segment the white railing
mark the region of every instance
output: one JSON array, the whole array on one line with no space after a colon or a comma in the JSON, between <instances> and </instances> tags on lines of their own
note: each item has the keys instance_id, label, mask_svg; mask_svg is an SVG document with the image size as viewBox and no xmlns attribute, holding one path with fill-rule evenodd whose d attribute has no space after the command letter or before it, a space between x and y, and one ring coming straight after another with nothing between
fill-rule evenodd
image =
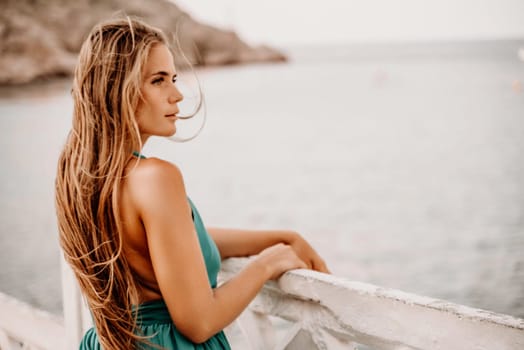
<instances>
[{"instance_id":1,"label":"white railing","mask_svg":"<svg viewBox=\"0 0 524 350\"><path fill-rule=\"evenodd\" d=\"M9 350L21 349L30 350L66 349L66 343L64 337L64 324L61 318L44 311L38 310L27 304L0 292L0 350Z\"/></svg>"},{"instance_id":2,"label":"white railing","mask_svg":"<svg viewBox=\"0 0 524 350\"><path fill-rule=\"evenodd\" d=\"M374 349L395 350L407 349L444 350L524 350L524 320L491 312L459 305L444 301L371 285L342 278L306 270L287 272L276 282L268 283L251 304L247 312L254 316L247 318L249 329L256 329L250 336L256 336L258 327L253 322L261 322L264 332L257 342L264 343L268 338L268 333L275 332L276 327L268 327L268 315L277 316L295 323L290 331L277 344L267 343L268 346L252 347L257 349L347 349L362 344ZM241 269L246 260L231 259L223 264L222 276L226 279Z\"/></svg>"},{"instance_id":3,"label":"white railing","mask_svg":"<svg viewBox=\"0 0 524 350\"><path fill-rule=\"evenodd\" d=\"M233 349L263 350L346 349L367 349L406 350L411 349L444 350L520 350L524 349L524 320L443 301L306 270L298 270L284 274L277 282L269 281L249 307L226 331ZM0 293L0 350L25 349L76 349L82 335L91 325L89 312L85 307L72 274L64 263L62 277L64 293L64 320L35 309ZM224 260L219 278L224 282L244 267L248 258Z\"/></svg>"}]
</instances>

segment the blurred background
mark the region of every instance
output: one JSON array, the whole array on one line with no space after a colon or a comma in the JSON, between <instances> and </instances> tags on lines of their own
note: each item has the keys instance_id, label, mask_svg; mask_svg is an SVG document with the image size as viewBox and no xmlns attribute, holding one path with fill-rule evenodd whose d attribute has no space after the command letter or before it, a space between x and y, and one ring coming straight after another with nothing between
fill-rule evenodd
<instances>
[{"instance_id":1,"label":"blurred background","mask_svg":"<svg viewBox=\"0 0 524 350\"><path fill-rule=\"evenodd\" d=\"M183 170L188 191L208 226L293 229L302 233L325 258L334 275L393 288L524 318L524 2L517 0L444 0L294 1L255 0L175 1L194 21L190 27L201 32L190 40L202 49L191 57L206 100L207 123L201 135L189 143L177 144L165 139L151 139L142 153L174 161ZM56 160L68 131L72 111L70 69L78 44L64 44L68 59L49 61L62 64L41 73L42 51L13 49L0 60L0 183L0 290L51 312L61 313L60 267L53 194ZM136 14L169 23L166 13L149 4L148 9L134 8ZM39 22L45 30L53 27L44 20L64 11L36 2L50 12ZM11 16L2 18L0 30L18 33ZM222 40L216 56L201 47L213 47L215 36ZM195 77L189 72L182 75L191 95ZM42 14L25 1L24 16ZM54 30L56 37L72 34L63 30ZM110 12L123 4L115 0ZM181 132L191 132L179 121ZM203 29L194 23L211 25Z\"/></svg>"}]
</instances>

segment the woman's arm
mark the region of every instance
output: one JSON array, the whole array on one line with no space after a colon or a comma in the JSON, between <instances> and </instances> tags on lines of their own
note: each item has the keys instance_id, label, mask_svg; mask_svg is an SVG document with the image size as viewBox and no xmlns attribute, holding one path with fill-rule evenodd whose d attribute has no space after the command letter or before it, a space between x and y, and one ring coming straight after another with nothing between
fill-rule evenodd
<instances>
[{"instance_id":1,"label":"woman's arm","mask_svg":"<svg viewBox=\"0 0 524 350\"><path fill-rule=\"evenodd\" d=\"M267 280L276 278L289 269L306 268L306 264L299 258L291 246L279 243L264 250L236 276L217 288L212 289L209 284L205 264L193 223L181 173L174 165L154 158L149 158L141 161L139 166L134 170L135 174L128 178L133 204L137 209L146 231L150 256L156 279L172 319L178 330L194 342L199 343L205 341L228 325L244 310L257 294Z\"/></svg>"},{"instance_id":2,"label":"woman's arm","mask_svg":"<svg viewBox=\"0 0 524 350\"><path fill-rule=\"evenodd\" d=\"M298 234L292 231L274 230L269 231L255 230L247 230L209 227L207 229L215 242L220 252L222 259L233 257L238 257L255 255L267 247L280 243L289 244Z\"/></svg>"},{"instance_id":3,"label":"woman's arm","mask_svg":"<svg viewBox=\"0 0 524 350\"><path fill-rule=\"evenodd\" d=\"M307 267L325 273L330 273L324 261L310 245L297 233L292 231L278 230L248 230L217 228L206 228L217 245L221 255L222 259L233 257L238 257L256 255L266 248L279 243L290 245L295 251L298 256L306 263Z\"/></svg>"}]
</instances>

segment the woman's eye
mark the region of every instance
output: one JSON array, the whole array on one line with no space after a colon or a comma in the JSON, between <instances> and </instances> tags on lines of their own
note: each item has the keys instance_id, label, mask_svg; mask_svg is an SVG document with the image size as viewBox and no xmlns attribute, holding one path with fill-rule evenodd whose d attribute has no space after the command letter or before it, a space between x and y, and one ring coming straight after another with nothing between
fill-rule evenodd
<instances>
[{"instance_id":1,"label":"woman's eye","mask_svg":"<svg viewBox=\"0 0 524 350\"><path fill-rule=\"evenodd\" d=\"M154 80L153 79L152 84L153 84L157 85L161 83L163 80L163 78L158 78Z\"/></svg>"},{"instance_id":2,"label":"woman's eye","mask_svg":"<svg viewBox=\"0 0 524 350\"><path fill-rule=\"evenodd\" d=\"M177 77L173 77L172 79L172 83L176 83L177 79Z\"/></svg>"}]
</instances>

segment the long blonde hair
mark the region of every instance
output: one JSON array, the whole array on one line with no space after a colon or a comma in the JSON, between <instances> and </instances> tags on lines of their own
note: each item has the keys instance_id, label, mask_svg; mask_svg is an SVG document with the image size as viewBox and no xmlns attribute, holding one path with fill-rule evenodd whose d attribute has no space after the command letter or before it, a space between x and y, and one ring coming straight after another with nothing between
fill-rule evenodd
<instances>
[{"instance_id":1,"label":"long blonde hair","mask_svg":"<svg viewBox=\"0 0 524 350\"><path fill-rule=\"evenodd\" d=\"M138 300L138 289L133 273L123 253L122 230L118 203L120 182L133 151L141 148L140 134L135 118L135 111L139 101L142 70L152 46L159 43L167 44L167 40L161 31L138 20L127 17L108 21L95 26L82 46L74 76L72 94L74 101L72 128L59 159L56 181L56 207L61 246L66 260L71 266L89 306L102 347L106 349L136 349L143 338L137 332L133 303Z\"/></svg>"}]
</instances>

